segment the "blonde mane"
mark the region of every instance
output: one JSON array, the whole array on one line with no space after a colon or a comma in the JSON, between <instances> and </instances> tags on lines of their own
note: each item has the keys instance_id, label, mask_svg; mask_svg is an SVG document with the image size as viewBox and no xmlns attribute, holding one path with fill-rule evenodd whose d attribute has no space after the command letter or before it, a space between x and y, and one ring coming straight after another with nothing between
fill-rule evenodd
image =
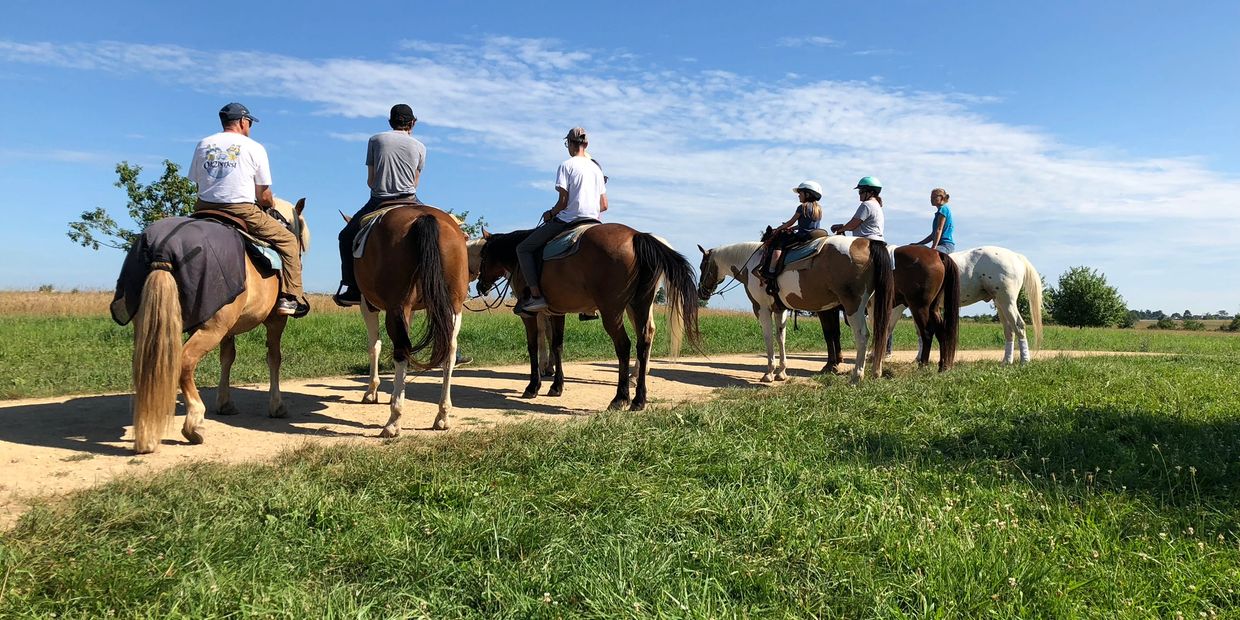
<instances>
[{"instance_id":1,"label":"blonde mane","mask_svg":"<svg viewBox=\"0 0 1240 620\"><path fill-rule=\"evenodd\" d=\"M279 197L273 197L273 209L280 213L287 221L292 222L294 217L299 217L293 204ZM309 251L311 238L310 231L305 221L303 216L300 224L302 253Z\"/></svg>"},{"instance_id":2,"label":"blonde mane","mask_svg":"<svg viewBox=\"0 0 1240 620\"><path fill-rule=\"evenodd\" d=\"M733 269L741 270L761 245L761 242L748 241L718 247L713 249L713 259L721 274L731 274Z\"/></svg>"}]
</instances>

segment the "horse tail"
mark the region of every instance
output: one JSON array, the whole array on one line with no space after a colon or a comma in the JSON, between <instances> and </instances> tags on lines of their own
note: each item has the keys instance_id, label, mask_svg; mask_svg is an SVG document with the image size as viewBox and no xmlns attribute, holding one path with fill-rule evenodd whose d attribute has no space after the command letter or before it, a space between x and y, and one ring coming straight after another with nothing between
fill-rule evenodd
<instances>
[{"instance_id":1,"label":"horse tail","mask_svg":"<svg viewBox=\"0 0 1240 620\"><path fill-rule=\"evenodd\" d=\"M416 287L427 314L426 326L417 343L408 346L408 356L415 367L424 370L441 366L446 362L450 349L455 317L453 300L444 271L444 263L441 252L438 219L428 214L417 217L405 238L414 266L412 285ZM430 346L430 357L424 364L410 358Z\"/></svg>"},{"instance_id":2,"label":"horse tail","mask_svg":"<svg viewBox=\"0 0 1240 620\"><path fill-rule=\"evenodd\" d=\"M947 367L954 364L958 345L960 306L961 299L960 292L960 275L959 268L949 254L939 253L943 265L945 274L941 293L943 297L943 318L944 332L942 344Z\"/></svg>"},{"instance_id":3,"label":"horse tail","mask_svg":"<svg viewBox=\"0 0 1240 620\"><path fill-rule=\"evenodd\" d=\"M181 368L182 332L181 306L176 282L168 268L162 265L151 269L143 285L141 299L135 319L134 348L132 362L134 393L132 404L135 440L134 451L140 454L155 452L175 411L177 388Z\"/></svg>"},{"instance_id":4,"label":"horse tail","mask_svg":"<svg viewBox=\"0 0 1240 620\"><path fill-rule=\"evenodd\" d=\"M639 233L632 239L637 262L637 295L641 298L653 298L661 278L666 282L665 290L669 311L668 319L670 340L669 353L673 360L679 356L683 338L687 336L690 343L700 351L702 347L698 323L697 286L693 268L685 257L649 233Z\"/></svg>"},{"instance_id":5,"label":"horse tail","mask_svg":"<svg viewBox=\"0 0 1240 620\"><path fill-rule=\"evenodd\" d=\"M1029 260L1023 255L1018 254L1025 267L1024 283L1023 284L1026 295L1029 300L1031 319L1035 336L1035 347L1040 348L1042 340L1042 282L1039 273Z\"/></svg>"},{"instance_id":6,"label":"horse tail","mask_svg":"<svg viewBox=\"0 0 1240 620\"><path fill-rule=\"evenodd\" d=\"M872 272L873 333L874 368L875 376L880 376L885 349L887 332L890 327L890 317L893 308L894 294L894 266L892 256L885 242L869 243Z\"/></svg>"}]
</instances>

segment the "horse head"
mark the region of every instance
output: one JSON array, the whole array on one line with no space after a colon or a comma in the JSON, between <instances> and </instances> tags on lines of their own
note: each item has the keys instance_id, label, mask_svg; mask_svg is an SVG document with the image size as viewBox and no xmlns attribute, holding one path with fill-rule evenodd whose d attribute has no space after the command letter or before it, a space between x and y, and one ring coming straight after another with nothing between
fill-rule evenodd
<instances>
[{"instance_id":1,"label":"horse head","mask_svg":"<svg viewBox=\"0 0 1240 620\"><path fill-rule=\"evenodd\" d=\"M509 276L515 257L515 243L510 238L513 234L492 235L484 230L482 238L477 245L478 262L477 273L477 291L479 295L485 295L491 291L499 279ZM472 259L473 249L471 246L471 276L472 274Z\"/></svg>"},{"instance_id":2,"label":"horse head","mask_svg":"<svg viewBox=\"0 0 1240 620\"><path fill-rule=\"evenodd\" d=\"M720 275L720 271L714 259L714 249L708 250L699 245L697 246L703 255L699 270L698 298L702 300L708 300L713 294L719 284L723 281L724 277Z\"/></svg>"},{"instance_id":3,"label":"horse head","mask_svg":"<svg viewBox=\"0 0 1240 620\"><path fill-rule=\"evenodd\" d=\"M305 204L305 197L299 199L295 205L279 197L274 197L272 206L269 210L277 215L276 219L281 221L299 240L302 255L309 250L311 237L309 228L303 215Z\"/></svg>"}]
</instances>

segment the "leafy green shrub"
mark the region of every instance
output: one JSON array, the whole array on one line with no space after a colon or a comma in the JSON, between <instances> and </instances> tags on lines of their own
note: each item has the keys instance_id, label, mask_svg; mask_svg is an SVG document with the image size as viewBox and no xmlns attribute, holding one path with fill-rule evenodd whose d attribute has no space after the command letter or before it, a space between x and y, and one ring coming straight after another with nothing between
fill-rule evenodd
<instances>
[{"instance_id":1,"label":"leafy green shrub","mask_svg":"<svg viewBox=\"0 0 1240 620\"><path fill-rule=\"evenodd\" d=\"M1192 318L1183 320L1182 325L1183 329L1190 331L1203 331L1206 327L1204 323L1198 320Z\"/></svg>"}]
</instances>

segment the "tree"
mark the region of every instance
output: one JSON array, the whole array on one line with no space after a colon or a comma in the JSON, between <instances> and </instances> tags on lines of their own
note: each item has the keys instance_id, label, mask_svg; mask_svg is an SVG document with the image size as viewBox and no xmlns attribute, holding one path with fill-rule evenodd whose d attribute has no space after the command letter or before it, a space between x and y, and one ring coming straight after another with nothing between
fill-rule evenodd
<instances>
[{"instance_id":1,"label":"tree","mask_svg":"<svg viewBox=\"0 0 1240 620\"><path fill-rule=\"evenodd\" d=\"M1120 322L1118 326L1122 328L1133 328L1140 319L1141 312L1134 310L1130 310L1125 313L1124 317Z\"/></svg>"},{"instance_id":2,"label":"tree","mask_svg":"<svg viewBox=\"0 0 1240 620\"><path fill-rule=\"evenodd\" d=\"M483 230L489 223L480 215L473 223L468 223L469 210L456 213L450 209L443 209L448 213L452 214L459 220L462 231L471 239L475 239L482 236Z\"/></svg>"},{"instance_id":3,"label":"tree","mask_svg":"<svg viewBox=\"0 0 1240 620\"><path fill-rule=\"evenodd\" d=\"M141 230L153 222L168 216L183 216L192 213L197 194L195 184L180 174L178 165L170 160L164 160L165 169L161 178L148 185L142 185L138 180L143 168L122 160L115 168L119 179L114 185L125 190L128 196L127 213L137 226L135 231L121 225L104 209L100 207L81 213L81 220L69 223L68 237L82 246L97 250L102 246L128 251Z\"/></svg>"},{"instance_id":4,"label":"tree","mask_svg":"<svg viewBox=\"0 0 1240 620\"><path fill-rule=\"evenodd\" d=\"M1070 268L1060 276L1057 288L1053 289L1051 313L1057 324L1080 327L1089 326L1099 327L1116 325L1124 319L1127 313L1126 304L1115 288L1108 285L1105 276L1099 272L1084 266Z\"/></svg>"}]
</instances>

